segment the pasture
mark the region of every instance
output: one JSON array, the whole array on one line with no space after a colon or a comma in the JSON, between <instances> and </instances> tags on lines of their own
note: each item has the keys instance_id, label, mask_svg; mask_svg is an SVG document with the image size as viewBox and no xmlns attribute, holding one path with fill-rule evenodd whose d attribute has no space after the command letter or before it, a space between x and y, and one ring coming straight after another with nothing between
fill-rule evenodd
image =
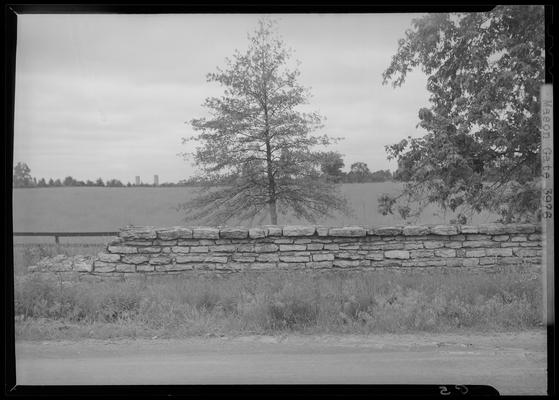
<instances>
[{"instance_id":1,"label":"pasture","mask_svg":"<svg viewBox=\"0 0 559 400\"><path fill-rule=\"evenodd\" d=\"M116 231L121 227L128 225L142 225L169 226L187 224L184 219L184 212L177 210L179 204L191 198L197 189L189 187L143 187L121 188L91 187L63 187L53 188L13 189L13 231ZM392 215L384 216L377 211L377 197L383 193L395 193L401 184L389 182L383 183L344 184L339 187L348 200L353 215L347 216L338 213L330 217L326 216L317 220L317 224L329 226L360 225L389 225L406 223L400 217ZM422 214L418 220L409 220L408 223L429 224L448 223L455 215L449 212L445 213L436 207L430 206ZM279 217L279 224L307 224L305 220L300 220L292 215ZM488 214L481 214L474 217L472 224L488 222L496 217ZM258 221L231 221L227 224L238 224L248 226L258 225ZM106 238L87 238L88 241L95 240L107 241ZM77 239L63 238L62 241L66 242ZM264 225L270 222L266 219ZM24 238L15 238L19 241Z\"/></svg>"}]
</instances>

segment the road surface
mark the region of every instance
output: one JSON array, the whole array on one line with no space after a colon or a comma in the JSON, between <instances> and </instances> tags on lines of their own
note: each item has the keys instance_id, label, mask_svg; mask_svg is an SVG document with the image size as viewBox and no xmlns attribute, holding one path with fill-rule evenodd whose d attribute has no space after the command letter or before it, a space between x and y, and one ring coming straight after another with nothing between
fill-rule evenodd
<instances>
[{"instance_id":1,"label":"road surface","mask_svg":"<svg viewBox=\"0 0 559 400\"><path fill-rule=\"evenodd\" d=\"M528 331L517 333L504 333L461 335L314 335L222 337L180 339L138 339L105 341L97 340L27 342L16 342L16 372L18 385L117 385L230 384L430 384L447 383L492 385L502 394L546 394L547 380L546 336L544 331Z\"/></svg>"}]
</instances>

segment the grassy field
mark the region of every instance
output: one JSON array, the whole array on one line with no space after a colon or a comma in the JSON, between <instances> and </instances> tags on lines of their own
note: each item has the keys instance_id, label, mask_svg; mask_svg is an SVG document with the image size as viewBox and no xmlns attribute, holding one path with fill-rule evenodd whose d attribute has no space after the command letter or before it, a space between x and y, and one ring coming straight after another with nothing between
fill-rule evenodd
<instances>
[{"instance_id":1,"label":"grassy field","mask_svg":"<svg viewBox=\"0 0 559 400\"><path fill-rule=\"evenodd\" d=\"M226 277L212 276L197 276L185 277L165 276L146 281L118 282L62 282L31 275L16 277L15 290L16 338L28 340L127 337L180 337L212 335L273 334L284 332L315 333L391 333L520 330L540 326L542 313L541 281L538 275L528 272L506 270L492 274L479 275L457 270L445 274L405 273L379 270L366 272L342 272L323 274L280 271L256 274L234 274Z\"/></svg>"},{"instance_id":2,"label":"grassy field","mask_svg":"<svg viewBox=\"0 0 559 400\"><path fill-rule=\"evenodd\" d=\"M138 225L172 226L184 224L184 215L176 209L177 205L193 196L194 188L151 188L147 187L129 188L63 187L62 188L20 189L13 189L13 225L15 231L113 231L129 224ZM383 216L377 212L377 197L383 193L392 193L398 190L399 183L369 183L365 184L343 184L340 191L347 197L354 215L349 217L342 215L321 218L317 223L332 226L357 224L364 225L386 225L404 223L396 216ZM450 213L445 214L434 207L428 207L416 223L447 223L455 216ZM280 218L279 224L297 224L306 222L291 216ZM491 215L480 215L475 217L473 223L486 222L491 219ZM250 221L232 221L250 226ZM63 238L67 243L73 240Z\"/></svg>"}]
</instances>

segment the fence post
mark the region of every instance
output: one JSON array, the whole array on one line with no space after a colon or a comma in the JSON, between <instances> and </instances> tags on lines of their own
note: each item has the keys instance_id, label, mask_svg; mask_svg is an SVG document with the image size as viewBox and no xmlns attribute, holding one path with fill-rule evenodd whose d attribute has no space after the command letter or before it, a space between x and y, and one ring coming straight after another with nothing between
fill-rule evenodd
<instances>
[{"instance_id":1,"label":"fence post","mask_svg":"<svg viewBox=\"0 0 559 400\"><path fill-rule=\"evenodd\" d=\"M57 235L53 236L55 237L55 244L57 244L58 246L59 242L59 236Z\"/></svg>"}]
</instances>

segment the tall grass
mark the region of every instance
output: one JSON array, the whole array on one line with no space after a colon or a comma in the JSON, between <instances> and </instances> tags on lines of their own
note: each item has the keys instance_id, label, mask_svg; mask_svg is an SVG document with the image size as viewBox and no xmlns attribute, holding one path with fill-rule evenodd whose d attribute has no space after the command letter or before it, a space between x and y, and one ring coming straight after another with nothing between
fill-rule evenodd
<instances>
[{"instance_id":1,"label":"tall grass","mask_svg":"<svg viewBox=\"0 0 559 400\"><path fill-rule=\"evenodd\" d=\"M110 327L113 336L154 335L176 337L213 334L224 335L253 333L272 334L280 332L327 333L437 332L463 330L499 330L522 329L539 326L542 314L541 279L532 273L519 271L504 271L493 274L475 274L464 271L454 271L446 274L398 273L391 271L322 274L275 272L256 274L237 274L224 277L214 276L166 277L130 282L63 282L32 276L16 278L15 297L16 331L19 337L62 337L72 331L79 336L97 337ZM54 323L65 328L55 334L46 329Z\"/></svg>"}]
</instances>

